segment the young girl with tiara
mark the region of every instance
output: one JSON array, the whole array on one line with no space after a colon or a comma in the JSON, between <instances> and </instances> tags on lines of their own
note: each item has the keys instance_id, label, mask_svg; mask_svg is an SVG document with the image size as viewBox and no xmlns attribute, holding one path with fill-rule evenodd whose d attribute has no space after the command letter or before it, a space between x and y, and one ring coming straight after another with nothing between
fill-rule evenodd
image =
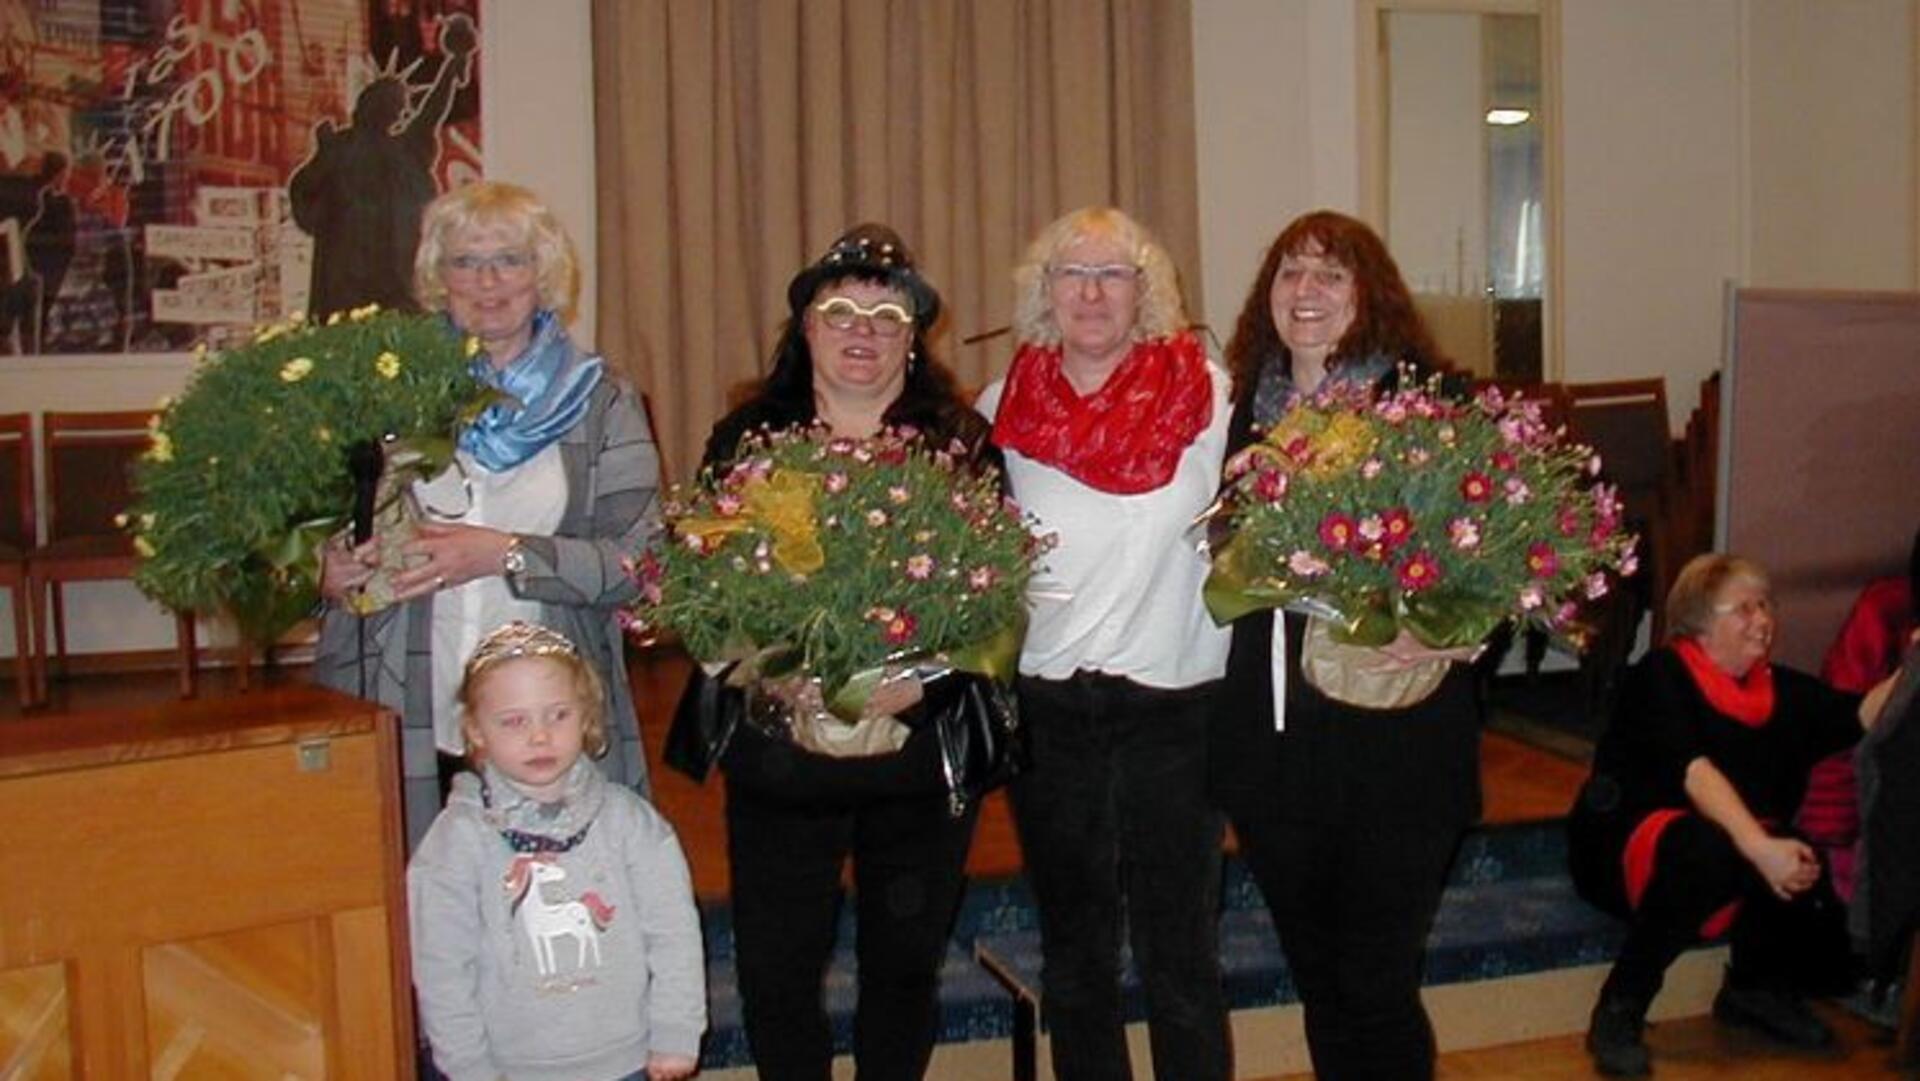
<instances>
[{"instance_id":1,"label":"young girl with tiara","mask_svg":"<svg viewBox=\"0 0 1920 1081\"><path fill-rule=\"evenodd\" d=\"M674 1081L694 1073L706 1015L701 933L684 856L671 826L633 790L607 782L589 757L604 753L607 743L600 678L565 636L542 626L515 621L484 636L466 666L459 693L465 741L476 772L457 775L450 798L411 860L408 872L413 972L423 1026L437 1066L452 1081Z\"/></svg>"}]
</instances>

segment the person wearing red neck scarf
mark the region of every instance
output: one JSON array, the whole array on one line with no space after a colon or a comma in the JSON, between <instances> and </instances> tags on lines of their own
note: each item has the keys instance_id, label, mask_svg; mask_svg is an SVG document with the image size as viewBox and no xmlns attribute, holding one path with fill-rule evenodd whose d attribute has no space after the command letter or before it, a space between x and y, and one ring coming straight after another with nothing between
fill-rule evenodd
<instances>
[{"instance_id":1,"label":"person wearing red neck scarf","mask_svg":"<svg viewBox=\"0 0 1920 1081\"><path fill-rule=\"evenodd\" d=\"M1227 639L1201 606L1208 565L1189 526L1214 496L1226 444L1227 382L1187 327L1170 258L1138 223L1111 207L1069 213L1043 230L1016 271L1018 351L1005 377L984 390L976 406L992 420L1013 496L1057 542L1031 586L1032 615L1020 662L1019 697L1032 742L1032 769L1011 788L1014 813L1041 920L1044 994L1055 1076L1064 1081L1122 1081L1131 1077L1119 978L1124 934L1145 988L1155 1076L1222 1081L1231 1073L1216 931L1223 826L1206 793L1206 718L1225 663Z\"/></svg>"},{"instance_id":2,"label":"person wearing red neck scarf","mask_svg":"<svg viewBox=\"0 0 1920 1081\"><path fill-rule=\"evenodd\" d=\"M1767 574L1752 561L1718 553L1698 556L1680 571L1667 601L1669 644L1648 654L1626 677L1612 722L1596 747L1593 770L1569 818L1570 863L1576 888L1587 901L1628 921L1629 933L1600 993L1586 1041L1597 1067L1608 1076L1645 1076L1651 1068L1642 1034L1646 1012L1673 960L1700 941L1730 931L1731 963L1712 1010L1722 1023L1753 1028L1795 1047L1824 1047L1834 1036L1802 999L1810 985L1840 977L1848 950L1843 915L1814 850L1788 827L1819 759L1856 741L1876 717L1891 685L1886 680L1862 695L1844 693L1770 660L1776 620Z\"/></svg>"}]
</instances>

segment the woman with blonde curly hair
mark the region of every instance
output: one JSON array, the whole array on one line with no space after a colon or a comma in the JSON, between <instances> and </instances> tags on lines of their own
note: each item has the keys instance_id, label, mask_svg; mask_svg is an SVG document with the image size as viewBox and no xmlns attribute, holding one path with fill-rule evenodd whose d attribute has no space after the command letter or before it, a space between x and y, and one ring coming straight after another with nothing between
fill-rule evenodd
<instances>
[{"instance_id":1,"label":"woman with blonde curly hair","mask_svg":"<svg viewBox=\"0 0 1920 1081\"><path fill-rule=\"evenodd\" d=\"M1227 641L1200 604L1207 563L1186 532L1214 495L1225 448L1228 382L1188 330L1171 261L1142 227L1117 209L1098 207L1072 212L1042 230L1016 273L1019 349L1006 376L983 391L977 407L993 419L1013 495L1057 541L1031 591L1033 612L1020 663L1019 699L1032 741L1032 769L1011 792L1026 864L1041 916L1044 997L1056 1076L1066 1081L1130 1078L1119 978L1124 933L1144 983L1155 1075L1207 1081L1231 1075L1216 932L1222 823L1207 799L1205 747L1209 704L1224 667Z\"/></svg>"},{"instance_id":2,"label":"woman with blonde curly hair","mask_svg":"<svg viewBox=\"0 0 1920 1081\"><path fill-rule=\"evenodd\" d=\"M455 467L415 489L427 518L405 547L409 568L391 578L397 602L361 620L345 603L366 585L380 561L380 537L354 548L344 534L326 546L322 585L325 600L314 678L325 685L378 700L401 713L409 838L419 838L437 811L464 749L457 698L461 663L487 630L516 618L551 626L573 641L604 677L604 706L611 737L605 768L615 782L645 788L645 765L614 612L636 588L621 568L621 556L638 549L650 524L659 478L659 461L638 394L571 341L564 325L574 306L578 277L572 244L550 210L529 189L485 180L440 196L426 211L414 275L420 301L477 344L473 373L502 394L460 434Z\"/></svg>"}]
</instances>

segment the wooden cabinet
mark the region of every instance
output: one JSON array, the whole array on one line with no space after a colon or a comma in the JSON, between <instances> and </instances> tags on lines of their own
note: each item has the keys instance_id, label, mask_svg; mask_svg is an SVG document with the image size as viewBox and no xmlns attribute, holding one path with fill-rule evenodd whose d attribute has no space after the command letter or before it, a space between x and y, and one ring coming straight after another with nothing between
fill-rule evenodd
<instances>
[{"instance_id":1,"label":"wooden cabinet","mask_svg":"<svg viewBox=\"0 0 1920 1081\"><path fill-rule=\"evenodd\" d=\"M394 1078L411 1074L413 1041L405 943L402 835L395 719L377 706L315 688L292 687L229 698L167 703L147 709L34 718L0 725L0 1075L30 1081L60 1078Z\"/></svg>"}]
</instances>

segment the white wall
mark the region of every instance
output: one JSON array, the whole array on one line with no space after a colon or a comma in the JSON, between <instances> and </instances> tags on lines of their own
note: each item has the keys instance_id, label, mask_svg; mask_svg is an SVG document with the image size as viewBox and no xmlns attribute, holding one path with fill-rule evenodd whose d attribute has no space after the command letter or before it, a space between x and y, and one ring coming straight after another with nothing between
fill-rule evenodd
<instances>
[{"instance_id":1,"label":"white wall","mask_svg":"<svg viewBox=\"0 0 1920 1081\"><path fill-rule=\"evenodd\" d=\"M1589 381L1665 374L1676 425L1696 399L1698 382L1720 363L1724 282L1835 288L1915 288L1915 4L1910 0L1561 0L1564 379ZM1357 204L1358 146L1355 0L1194 0L1204 286L1214 305L1237 304L1257 268L1258 254L1286 221L1321 204L1349 210Z\"/></svg>"},{"instance_id":2,"label":"white wall","mask_svg":"<svg viewBox=\"0 0 1920 1081\"><path fill-rule=\"evenodd\" d=\"M580 247L584 288L574 332L591 342L595 299L591 291L595 235L590 0L544 0L537 4L505 0L485 0L482 9L482 89L483 153L488 176L527 184L549 201ZM182 387L192 366L186 354L143 356L0 357L0 412L146 408ZM172 644L173 620L126 583L72 585L65 590L69 652L77 653L163 648ZM0 656L14 653L9 595L0 595ZM224 628L214 624L203 629L202 640L231 641Z\"/></svg>"}]
</instances>

